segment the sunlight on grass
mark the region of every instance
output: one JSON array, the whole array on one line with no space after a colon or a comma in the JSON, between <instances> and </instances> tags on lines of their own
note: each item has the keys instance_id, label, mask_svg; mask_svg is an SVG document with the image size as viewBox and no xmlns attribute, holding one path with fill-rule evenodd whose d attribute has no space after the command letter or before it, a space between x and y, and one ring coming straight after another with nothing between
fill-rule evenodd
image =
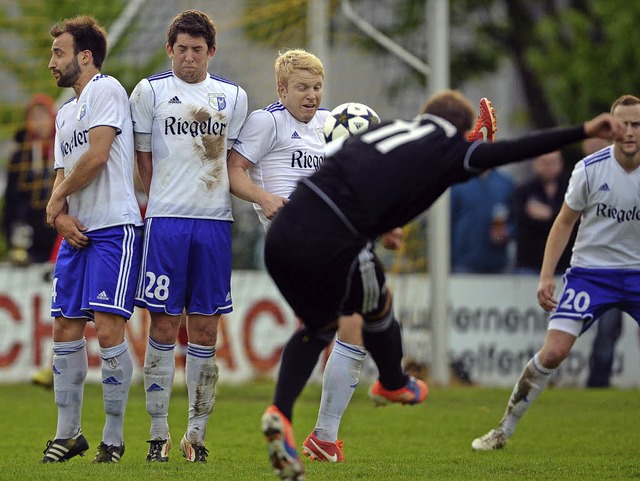
<instances>
[{"instance_id":1,"label":"sunlight on grass","mask_svg":"<svg viewBox=\"0 0 640 481\"><path fill-rule=\"evenodd\" d=\"M340 436L344 441L346 463L338 465L305 461L308 480L511 480L515 479L538 480L633 479L640 475L637 447L640 441L640 422L635 414L640 406L637 390L604 390L550 389L542 395L523 420L506 450L477 454L470 449L471 440L491 428L500 418L510 391L505 389L461 388L433 389L424 405L374 408L366 397L366 386L360 386L342 422ZM85 457L54 465L39 464L46 441L55 434L56 411L52 392L28 384L0 386L0 400L7 415L3 421L2 452L13 454L0 458L0 479L29 480L93 481L106 478L110 480L145 480L151 478L191 481L195 479L235 480L275 480L266 457L266 448L260 432L259 420L263 410L270 403L273 387L268 381L240 386L221 385L213 415L209 423L206 443L210 453L207 465L191 465L182 457L177 444L186 426L187 400L185 389L177 386L172 397L169 419L174 445L167 464L148 464L145 460L148 447L149 422L142 385L133 385L125 421L126 452L120 465L91 465L91 460L99 443L104 419L100 385L87 385L84 399L83 430L91 446ZM297 404L294 419L297 441L301 442L314 427L320 394L320 386L309 386Z\"/></svg>"}]
</instances>

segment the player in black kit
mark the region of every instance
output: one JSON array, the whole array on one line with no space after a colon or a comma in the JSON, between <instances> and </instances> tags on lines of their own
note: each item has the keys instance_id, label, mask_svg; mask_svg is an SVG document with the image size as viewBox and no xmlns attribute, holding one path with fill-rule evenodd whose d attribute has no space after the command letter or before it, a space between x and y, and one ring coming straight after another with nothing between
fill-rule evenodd
<instances>
[{"instance_id":1,"label":"player in black kit","mask_svg":"<svg viewBox=\"0 0 640 481\"><path fill-rule=\"evenodd\" d=\"M539 131L517 139L494 142L469 142L465 136L474 118L473 106L457 91L443 91L428 100L422 111L427 113L415 119L384 122L357 136L346 138L340 147L327 146L327 155L321 169L301 182L287 203L276 216L267 234L265 246L265 262L269 273L287 301L309 329L319 332L334 328L340 316L358 313L363 316L363 341L379 369L379 378L371 388L371 394L386 401L413 404L421 402L427 395L426 384L403 373L401 331L393 313L391 295L386 286L383 266L373 251L374 240L383 233L405 224L430 207L448 187L477 175L486 169L534 157L588 137L621 138L623 124L609 114L603 114L578 126ZM298 457L289 420L274 406L269 406L262 417L262 429L267 439L270 459L276 473L283 479L302 479L304 469Z\"/></svg>"}]
</instances>

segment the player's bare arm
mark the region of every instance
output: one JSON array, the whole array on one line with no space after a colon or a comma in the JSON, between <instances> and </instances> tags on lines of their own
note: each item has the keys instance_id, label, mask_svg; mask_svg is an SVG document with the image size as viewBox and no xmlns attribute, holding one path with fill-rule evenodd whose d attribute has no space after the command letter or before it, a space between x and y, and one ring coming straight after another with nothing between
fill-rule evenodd
<instances>
[{"instance_id":1,"label":"player's bare arm","mask_svg":"<svg viewBox=\"0 0 640 481\"><path fill-rule=\"evenodd\" d=\"M254 184L248 176L247 171L253 164L242 155L235 150L231 150L227 160L227 166L231 193L240 199L259 204L263 212L268 219L273 219L279 210L287 201L287 199L270 193Z\"/></svg>"},{"instance_id":2,"label":"player's bare arm","mask_svg":"<svg viewBox=\"0 0 640 481\"><path fill-rule=\"evenodd\" d=\"M557 306L557 300L554 298L555 284L554 272L559 259L567 244L572 232L574 226L582 213L569 208L566 203L564 203L549 233L545 249L537 293L538 302L541 307L547 311L550 311Z\"/></svg>"},{"instance_id":3,"label":"player's bare arm","mask_svg":"<svg viewBox=\"0 0 640 481\"><path fill-rule=\"evenodd\" d=\"M109 126L99 126L92 128L89 132L89 148L81 157L75 167L54 189L46 209L47 221L49 225L54 226L55 219L62 211L66 203L67 196L83 188L94 180L107 163L111 147L116 135L116 129Z\"/></svg>"},{"instance_id":4,"label":"player's bare arm","mask_svg":"<svg viewBox=\"0 0 640 481\"><path fill-rule=\"evenodd\" d=\"M152 152L138 151L137 149L136 154L136 160L139 174L143 189L148 197L150 193L150 188L153 170L152 157Z\"/></svg>"}]
</instances>

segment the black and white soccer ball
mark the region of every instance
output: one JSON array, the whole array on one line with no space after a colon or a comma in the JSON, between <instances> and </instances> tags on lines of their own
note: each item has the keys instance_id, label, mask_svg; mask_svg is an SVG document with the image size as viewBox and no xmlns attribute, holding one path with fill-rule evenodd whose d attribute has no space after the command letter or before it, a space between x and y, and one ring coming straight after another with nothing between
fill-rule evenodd
<instances>
[{"instance_id":1,"label":"black and white soccer ball","mask_svg":"<svg viewBox=\"0 0 640 481\"><path fill-rule=\"evenodd\" d=\"M333 109L327 118L324 125L324 133L327 144L328 143L345 136L350 136L365 131L371 126L380 123L380 118L373 109L361 103L353 102L349 102L340 105Z\"/></svg>"}]
</instances>

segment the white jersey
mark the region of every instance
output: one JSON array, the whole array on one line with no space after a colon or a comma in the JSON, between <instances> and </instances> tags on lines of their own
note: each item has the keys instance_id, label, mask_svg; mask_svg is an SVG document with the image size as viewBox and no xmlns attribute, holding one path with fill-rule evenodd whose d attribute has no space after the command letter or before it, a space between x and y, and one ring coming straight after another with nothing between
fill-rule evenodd
<instances>
[{"instance_id":1,"label":"white jersey","mask_svg":"<svg viewBox=\"0 0 640 481\"><path fill-rule=\"evenodd\" d=\"M325 139L323 128L330 111L320 108L308 123L297 121L279 101L265 108L254 111L248 117L233 148L254 165L248 170L251 181L274 195L288 198L301 178L307 177L319 169L324 160ZM258 204L253 205L263 226L268 226L269 222Z\"/></svg>"},{"instance_id":2,"label":"white jersey","mask_svg":"<svg viewBox=\"0 0 640 481\"><path fill-rule=\"evenodd\" d=\"M633 172L626 172L615 159L612 145L585 158L577 163L573 171L564 200L571 209L583 212L573 250L571 265L575 267L598 268L640 269L640 191L640 168L636 168Z\"/></svg>"},{"instance_id":3,"label":"white jersey","mask_svg":"<svg viewBox=\"0 0 640 481\"><path fill-rule=\"evenodd\" d=\"M130 98L135 133L151 134L151 147L153 168L146 217L180 217L225 220L232 221L231 201L227 168L227 153L236 139L247 113L247 95L241 87L228 81L209 74L204 81L192 84L180 80L170 70L139 81Z\"/></svg>"},{"instance_id":4,"label":"white jersey","mask_svg":"<svg viewBox=\"0 0 640 481\"><path fill-rule=\"evenodd\" d=\"M56 117L55 158L55 169L64 169L66 177L71 173L82 156L89 148L89 129L100 126L110 126L116 129L116 135L111 147L108 160L104 168L91 183L67 197L68 213L77 218L86 226L88 231L124 224L142 225L142 220L134 189L134 150L132 122L127 94L122 86L115 78L102 74L98 74L86 84L78 98L74 97L65 103L59 110Z\"/></svg>"}]
</instances>

